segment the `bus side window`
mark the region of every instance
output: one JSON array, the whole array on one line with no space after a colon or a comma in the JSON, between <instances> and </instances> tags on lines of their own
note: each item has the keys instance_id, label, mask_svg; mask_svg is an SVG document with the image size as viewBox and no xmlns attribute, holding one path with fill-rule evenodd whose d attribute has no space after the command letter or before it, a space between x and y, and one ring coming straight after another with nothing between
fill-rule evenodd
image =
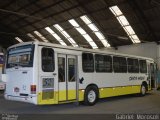
<instances>
[{"instance_id":1,"label":"bus side window","mask_svg":"<svg viewBox=\"0 0 160 120\"><path fill-rule=\"evenodd\" d=\"M96 72L112 72L112 57L110 56L104 55L100 55L96 54L95 57L95 62Z\"/></svg>"},{"instance_id":2,"label":"bus side window","mask_svg":"<svg viewBox=\"0 0 160 120\"><path fill-rule=\"evenodd\" d=\"M114 56L113 59L113 64L114 72L117 73L126 73L127 71L127 65L126 58L124 57L120 57Z\"/></svg>"},{"instance_id":3,"label":"bus side window","mask_svg":"<svg viewBox=\"0 0 160 120\"><path fill-rule=\"evenodd\" d=\"M89 53L82 53L82 67L84 72L94 72L94 61L93 54Z\"/></svg>"},{"instance_id":4,"label":"bus side window","mask_svg":"<svg viewBox=\"0 0 160 120\"><path fill-rule=\"evenodd\" d=\"M59 57L58 60L58 76L59 80L57 81L61 82L65 82L65 58L61 57Z\"/></svg>"},{"instance_id":5,"label":"bus side window","mask_svg":"<svg viewBox=\"0 0 160 120\"><path fill-rule=\"evenodd\" d=\"M127 58L129 59L127 59L128 65L128 72L131 73L139 73L139 64L138 59Z\"/></svg>"},{"instance_id":6,"label":"bus side window","mask_svg":"<svg viewBox=\"0 0 160 120\"><path fill-rule=\"evenodd\" d=\"M53 72L55 68L54 63L54 53L53 49L49 48L42 48L42 70L45 72Z\"/></svg>"},{"instance_id":7,"label":"bus side window","mask_svg":"<svg viewBox=\"0 0 160 120\"><path fill-rule=\"evenodd\" d=\"M76 63L75 65L75 59L73 58L69 58L68 61L68 81L70 82L74 82L75 80L75 69L76 65L75 67Z\"/></svg>"},{"instance_id":8,"label":"bus side window","mask_svg":"<svg viewBox=\"0 0 160 120\"><path fill-rule=\"evenodd\" d=\"M140 72L143 73L147 73L147 65L146 60L139 60L140 68Z\"/></svg>"}]
</instances>

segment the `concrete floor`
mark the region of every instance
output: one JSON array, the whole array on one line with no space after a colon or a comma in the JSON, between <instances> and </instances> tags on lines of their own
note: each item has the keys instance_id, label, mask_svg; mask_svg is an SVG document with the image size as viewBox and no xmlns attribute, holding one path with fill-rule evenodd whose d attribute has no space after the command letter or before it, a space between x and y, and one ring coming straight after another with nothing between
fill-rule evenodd
<instances>
[{"instance_id":1,"label":"concrete floor","mask_svg":"<svg viewBox=\"0 0 160 120\"><path fill-rule=\"evenodd\" d=\"M99 100L99 102L94 106L85 106L81 104L78 106L73 103L68 104L52 105L38 106L27 103L12 101L5 100L2 93L0 95L0 113L20 114L46 114L44 113L51 114L109 114L114 113L112 114L126 113L124 114L131 113L159 113L160 115L160 91L152 91L145 96L143 97L139 97L134 95L130 95L117 97L108 98Z\"/></svg>"}]
</instances>

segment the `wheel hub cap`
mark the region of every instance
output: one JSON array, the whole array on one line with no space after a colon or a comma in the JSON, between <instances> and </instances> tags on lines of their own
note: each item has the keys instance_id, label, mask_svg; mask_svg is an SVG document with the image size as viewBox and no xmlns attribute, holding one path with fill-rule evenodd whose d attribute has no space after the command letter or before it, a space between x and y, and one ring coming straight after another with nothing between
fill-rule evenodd
<instances>
[{"instance_id":1,"label":"wheel hub cap","mask_svg":"<svg viewBox=\"0 0 160 120\"><path fill-rule=\"evenodd\" d=\"M146 91L145 87L143 85L142 87L142 94L144 95Z\"/></svg>"},{"instance_id":2,"label":"wheel hub cap","mask_svg":"<svg viewBox=\"0 0 160 120\"><path fill-rule=\"evenodd\" d=\"M90 102L94 102L96 98L96 94L92 89L90 92L89 90L88 97L88 101Z\"/></svg>"}]
</instances>

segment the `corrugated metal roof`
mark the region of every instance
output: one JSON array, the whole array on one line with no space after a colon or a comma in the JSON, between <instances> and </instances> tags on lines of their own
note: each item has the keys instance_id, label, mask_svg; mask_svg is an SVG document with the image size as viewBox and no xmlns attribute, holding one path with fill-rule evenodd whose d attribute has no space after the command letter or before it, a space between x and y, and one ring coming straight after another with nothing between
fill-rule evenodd
<instances>
[{"instance_id":1,"label":"corrugated metal roof","mask_svg":"<svg viewBox=\"0 0 160 120\"><path fill-rule=\"evenodd\" d=\"M86 14L89 18L96 26L101 32L112 47L117 47L117 46L133 44L129 37L127 35L123 28L119 23L114 15L108 8L112 6L117 5L123 13L139 38L141 42L148 42L153 41L159 44L160 36L160 2L157 0L116 0L118 1L110 0L50 0L22 0L24 1L16 0L6 0L1 2L0 7L0 37L1 45L5 47L18 43L15 39L15 37L19 37L24 41L29 41L33 40L26 34L30 32L33 36L41 41L37 36L32 33L35 31L39 31L49 42L54 43L58 43L56 39L45 30L45 27L49 27L55 31L64 41L69 47L72 44L52 26L58 24L73 38L78 45L83 47L92 48L88 42L83 38L67 20L75 19L78 23L86 32L93 40L98 47L99 48L104 48L104 46L94 33L89 28L79 17Z\"/></svg>"}]
</instances>

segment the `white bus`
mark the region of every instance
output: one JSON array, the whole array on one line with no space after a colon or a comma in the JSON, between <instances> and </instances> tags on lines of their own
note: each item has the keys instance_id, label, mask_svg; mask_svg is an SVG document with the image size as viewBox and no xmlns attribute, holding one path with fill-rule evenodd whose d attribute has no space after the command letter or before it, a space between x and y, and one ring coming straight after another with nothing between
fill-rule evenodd
<instances>
[{"instance_id":1,"label":"white bus","mask_svg":"<svg viewBox=\"0 0 160 120\"><path fill-rule=\"evenodd\" d=\"M113 53L104 51L81 48L77 48L66 46L57 45L49 43L35 42L25 42L27 43L22 43L9 47L7 56L6 65L6 80L6 84L5 97L7 100L11 100L27 102L32 103L37 105L54 104L66 103L71 102L78 102L83 101L87 105L94 105L99 98L103 98L122 95L138 93L144 96L148 90L151 90L151 77L153 77L154 60L149 58L142 57L123 54Z\"/></svg>"}]
</instances>

